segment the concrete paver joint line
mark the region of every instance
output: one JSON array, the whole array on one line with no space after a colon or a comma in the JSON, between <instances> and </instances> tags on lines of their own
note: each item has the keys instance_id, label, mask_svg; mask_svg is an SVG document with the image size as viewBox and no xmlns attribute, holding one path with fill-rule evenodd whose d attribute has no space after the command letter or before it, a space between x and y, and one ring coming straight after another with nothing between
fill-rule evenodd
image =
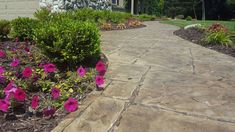
<instances>
[{"instance_id":1,"label":"concrete paver joint line","mask_svg":"<svg viewBox=\"0 0 235 132\"><path fill-rule=\"evenodd\" d=\"M193 74L196 74L195 69L194 59L191 48L189 49L190 53L191 60L192 70Z\"/></svg>"},{"instance_id":2,"label":"concrete paver joint line","mask_svg":"<svg viewBox=\"0 0 235 132\"><path fill-rule=\"evenodd\" d=\"M145 78L145 77L150 70L151 68L151 66L148 66L148 67L144 74L142 74L142 76L139 82L138 83L138 84L132 93L131 98L130 96L129 102L126 102L124 107L117 119L112 125L110 129L109 128L108 132L113 132L115 128L116 127L120 124L123 112L125 112L128 108L129 106L134 104L134 101L136 97L138 94L139 90L141 87Z\"/></svg>"}]
</instances>

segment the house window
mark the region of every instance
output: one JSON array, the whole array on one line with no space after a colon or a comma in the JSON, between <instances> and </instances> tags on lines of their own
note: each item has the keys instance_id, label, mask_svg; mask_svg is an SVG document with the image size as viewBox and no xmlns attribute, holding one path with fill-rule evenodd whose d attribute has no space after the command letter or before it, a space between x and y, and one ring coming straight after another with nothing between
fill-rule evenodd
<instances>
[{"instance_id":1,"label":"house window","mask_svg":"<svg viewBox=\"0 0 235 132\"><path fill-rule=\"evenodd\" d=\"M112 4L119 5L119 0L112 0Z\"/></svg>"}]
</instances>

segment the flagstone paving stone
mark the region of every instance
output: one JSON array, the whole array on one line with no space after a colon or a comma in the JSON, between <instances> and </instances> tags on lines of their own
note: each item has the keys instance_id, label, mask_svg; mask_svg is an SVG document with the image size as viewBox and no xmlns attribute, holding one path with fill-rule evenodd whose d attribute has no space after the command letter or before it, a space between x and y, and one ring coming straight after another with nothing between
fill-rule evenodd
<instances>
[{"instance_id":1,"label":"flagstone paving stone","mask_svg":"<svg viewBox=\"0 0 235 132\"><path fill-rule=\"evenodd\" d=\"M76 114L70 114L73 118L68 118L65 124L59 124L55 131L75 132L79 131L92 132L188 132L235 132L235 59L231 57L189 42L173 35L173 32L179 28L174 26L162 24L158 22L146 22L147 27L138 29L118 31L102 32L102 48L109 60L109 65L106 77L110 82L102 93L102 90L98 97L93 99L90 104L83 111Z\"/></svg>"}]
</instances>

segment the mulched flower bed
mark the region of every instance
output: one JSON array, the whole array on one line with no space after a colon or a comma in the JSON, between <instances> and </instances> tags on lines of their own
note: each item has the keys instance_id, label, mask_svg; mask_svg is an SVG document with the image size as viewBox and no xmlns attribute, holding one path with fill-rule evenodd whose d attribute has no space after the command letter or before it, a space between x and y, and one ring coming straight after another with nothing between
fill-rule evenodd
<instances>
[{"instance_id":1,"label":"mulched flower bed","mask_svg":"<svg viewBox=\"0 0 235 132\"><path fill-rule=\"evenodd\" d=\"M174 34L182 38L192 42L196 44L198 44L207 48L212 49L225 54L235 57L235 48L231 47L227 47L222 45L216 44L211 44L207 45L201 40L204 38L205 34L203 31L204 30L200 30L196 28L191 28L187 29L180 29L174 32ZM233 42L235 43L235 39Z\"/></svg>"},{"instance_id":2,"label":"mulched flower bed","mask_svg":"<svg viewBox=\"0 0 235 132\"><path fill-rule=\"evenodd\" d=\"M112 22L102 23L100 26L100 30L103 31L119 30L133 29L146 27L146 25L144 25L142 21L135 19L131 18L126 21L126 22L118 24Z\"/></svg>"},{"instance_id":3,"label":"mulched flower bed","mask_svg":"<svg viewBox=\"0 0 235 132\"><path fill-rule=\"evenodd\" d=\"M44 56L36 46L28 41L24 42L20 42L16 41L10 41L0 42L0 132L45 132L50 131L69 113L79 109L80 102L92 91L101 88L104 83L104 77L107 67L103 60L98 61L95 67L91 68L84 68L80 66L73 71L60 70Z\"/></svg>"}]
</instances>

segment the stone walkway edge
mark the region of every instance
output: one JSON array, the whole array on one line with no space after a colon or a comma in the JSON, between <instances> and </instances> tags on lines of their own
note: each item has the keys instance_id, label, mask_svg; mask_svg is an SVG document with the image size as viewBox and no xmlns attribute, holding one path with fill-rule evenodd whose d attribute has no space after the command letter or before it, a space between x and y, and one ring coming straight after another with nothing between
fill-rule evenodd
<instances>
[{"instance_id":1,"label":"stone walkway edge","mask_svg":"<svg viewBox=\"0 0 235 132\"><path fill-rule=\"evenodd\" d=\"M235 132L235 59L231 57L189 42L178 37L173 34L177 27L160 23L156 21L152 22L144 22L148 27L132 30L102 32L102 48L109 60L109 67L106 76L106 85L104 91L93 91L82 103L77 111L68 115L52 132L151 132Z\"/></svg>"}]
</instances>

